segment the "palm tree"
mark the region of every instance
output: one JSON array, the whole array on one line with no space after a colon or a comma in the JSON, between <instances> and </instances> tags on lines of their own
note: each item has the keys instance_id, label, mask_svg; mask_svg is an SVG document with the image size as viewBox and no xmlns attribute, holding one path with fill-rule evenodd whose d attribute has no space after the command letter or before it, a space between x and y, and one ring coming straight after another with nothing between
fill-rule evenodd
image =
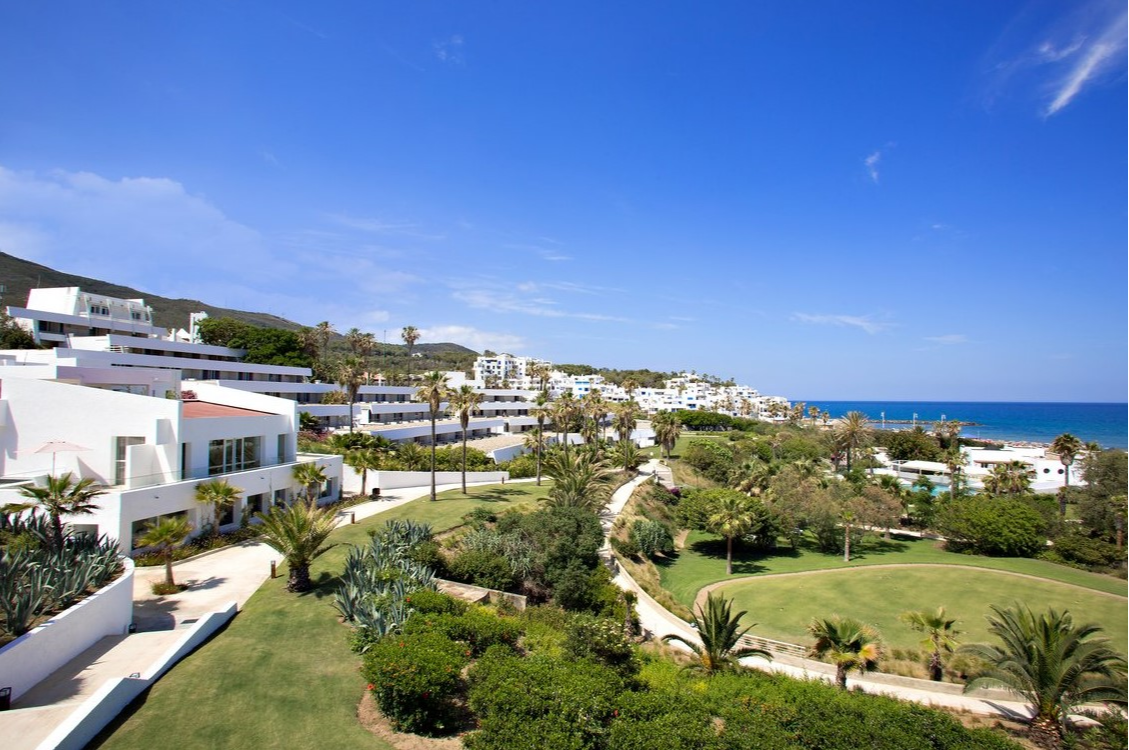
<instances>
[{"instance_id":1,"label":"palm tree","mask_svg":"<svg viewBox=\"0 0 1129 750\"><path fill-rule=\"evenodd\" d=\"M837 426L835 432L836 439L840 446L846 451L847 465L847 471L850 473L853 451L869 444L873 431L865 414L857 411L853 411L846 414Z\"/></svg>"},{"instance_id":2,"label":"palm tree","mask_svg":"<svg viewBox=\"0 0 1129 750\"><path fill-rule=\"evenodd\" d=\"M607 411L607 403L599 389L594 388L581 399L582 413L589 428L585 431L585 443L592 443L599 437L600 425Z\"/></svg>"},{"instance_id":3,"label":"palm tree","mask_svg":"<svg viewBox=\"0 0 1129 750\"><path fill-rule=\"evenodd\" d=\"M322 321L315 326L311 333L311 338L315 345L320 368L324 370L327 356L328 344L332 336L335 332L334 326L328 321Z\"/></svg>"},{"instance_id":4,"label":"palm tree","mask_svg":"<svg viewBox=\"0 0 1129 750\"><path fill-rule=\"evenodd\" d=\"M552 417L549 406L549 401L546 391L541 391L536 397L533 405L530 409L530 415L536 419L537 423L536 433L537 437L535 446L536 456L536 480L537 486L541 486L541 466L544 449L545 436L544 429L546 421Z\"/></svg>"},{"instance_id":5,"label":"palm tree","mask_svg":"<svg viewBox=\"0 0 1129 750\"><path fill-rule=\"evenodd\" d=\"M438 371L432 371L424 374L422 383L417 389L415 395L416 400L428 404L431 428L430 463L431 484L430 491L430 500L436 501L435 465L436 455L436 420L442 409L442 401L449 396L446 384L446 375Z\"/></svg>"},{"instance_id":6,"label":"palm tree","mask_svg":"<svg viewBox=\"0 0 1129 750\"><path fill-rule=\"evenodd\" d=\"M428 465L428 457L420 446L413 442L398 445L395 451L394 456L401 470L408 471L421 471L426 469Z\"/></svg>"},{"instance_id":7,"label":"palm tree","mask_svg":"<svg viewBox=\"0 0 1129 750\"><path fill-rule=\"evenodd\" d=\"M317 500L320 495L320 489L327 479L323 468L316 463L308 462L295 465L292 470L292 475L295 481L302 486L305 501L307 505L313 506L317 504Z\"/></svg>"},{"instance_id":8,"label":"palm tree","mask_svg":"<svg viewBox=\"0 0 1129 750\"><path fill-rule=\"evenodd\" d=\"M655 433L655 437L668 459L682 430L682 423L676 414L672 412L659 412L652 421L652 427Z\"/></svg>"},{"instance_id":9,"label":"palm tree","mask_svg":"<svg viewBox=\"0 0 1129 750\"><path fill-rule=\"evenodd\" d=\"M678 641L688 647L698 658L698 667L709 675L738 666L737 659L744 656L760 656L771 660L771 654L762 649L749 647L738 648L739 641L756 623L738 631L740 620L748 612L744 611L731 615L732 600L726 600L723 596L710 593L707 597L705 609L699 608L692 621L698 632L700 645L680 636L672 634L663 637L664 642Z\"/></svg>"},{"instance_id":10,"label":"palm tree","mask_svg":"<svg viewBox=\"0 0 1129 750\"><path fill-rule=\"evenodd\" d=\"M1063 433L1053 440L1051 446L1051 451L1059 456L1060 461L1064 467L1064 490L1069 487L1070 469L1077 455L1083 448L1082 442L1076 437L1069 433ZM1066 509L1066 498L1065 491L1059 493L1060 515L1065 517Z\"/></svg>"},{"instance_id":11,"label":"palm tree","mask_svg":"<svg viewBox=\"0 0 1129 750\"><path fill-rule=\"evenodd\" d=\"M996 464L990 473L983 480L985 490L992 494L999 495L1018 495L1026 493L1030 485L1030 478L1026 464L1019 461L1012 461L1006 464Z\"/></svg>"},{"instance_id":12,"label":"palm tree","mask_svg":"<svg viewBox=\"0 0 1129 750\"><path fill-rule=\"evenodd\" d=\"M337 384L343 389L348 401L349 409L349 431L353 433L354 427L353 411L359 388L364 383L365 371L363 363L357 357L349 356L338 363L334 375Z\"/></svg>"},{"instance_id":13,"label":"palm tree","mask_svg":"<svg viewBox=\"0 0 1129 750\"><path fill-rule=\"evenodd\" d=\"M376 448L363 448L349 451L344 454L344 463L360 473L362 477L361 496L367 495L367 475L369 471L379 471L382 467L382 457Z\"/></svg>"},{"instance_id":14,"label":"palm tree","mask_svg":"<svg viewBox=\"0 0 1129 750\"><path fill-rule=\"evenodd\" d=\"M950 499L956 499L960 494L962 487L962 468L967 461L967 455L956 446L952 446L942 454L942 460L946 465L949 472L950 492Z\"/></svg>"},{"instance_id":15,"label":"palm tree","mask_svg":"<svg viewBox=\"0 0 1129 750\"><path fill-rule=\"evenodd\" d=\"M1126 702L1126 661L1101 634L1102 629L1094 624L1075 625L1071 613L1052 609L1037 616L1026 606L1017 604L1009 608L991 607L993 614L988 615L989 630L1003 642L1003 646L972 644L961 647L960 652L973 655L989 664L987 671L967 684L966 691L985 685L1006 687L1022 695L1031 705L1034 715L1031 722L1034 729L1044 734L1056 746L1061 742L1064 725L1073 707L1090 702L1111 702L1124 706Z\"/></svg>"},{"instance_id":16,"label":"palm tree","mask_svg":"<svg viewBox=\"0 0 1129 750\"><path fill-rule=\"evenodd\" d=\"M75 480L71 471L59 476L48 475L46 487L26 486L20 488L19 494L32 502L6 505L4 512L19 512L27 510L42 509L50 517L54 532L54 541L56 549L62 549L64 545L64 536L61 516L66 515L89 515L100 508L91 501L96 497L105 494L105 490L95 485L94 480L90 478Z\"/></svg>"},{"instance_id":17,"label":"palm tree","mask_svg":"<svg viewBox=\"0 0 1129 750\"><path fill-rule=\"evenodd\" d=\"M462 433L462 493L467 495L466 478L467 433L471 415L477 410L483 399L483 394L472 387L464 384L457 390L450 394L449 409L455 412L458 416Z\"/></svg>"},{"instance_id":18,"label":"palm tree","mask_svg":"<svg viewBox=\"0 0 1129 750\"><path fill-rule=\"evenodd\" d=\"M627 394L630 400L633 396L634 392L639 388L639 383L633 378L630 377L623 380L621 386Z\"/></svg>"},{"instance_id":19,"label":"palm tree","mask_svg":"<svg viewBox=\"0 0 1129 750\"><path fill-rule=\"evenodd\" d=\"M746 534L751 528L754 518L754 513L748 497L738 492L730 491L724 491L707 520L707 526L712 532L725 536L727 543L727 568L726 575L732 575L732 556L733 540Z\"/></svg>"},{"instance_id":20,"label":"palm tree","mask_svg":"<svg viewBox=\"0 0 1129 750\"><path fill-rule=\"evenodd\" d=\"M173 563L173 549L183 543L193 528L184 516L170 516L150 523L146 525L136 543L140 547L156 547L165 564L165 584L170 588L175 586L172 563Z\"/></svg>"},{"instance_id":21,"label":"palm tree","mask_svg":"<svg viewBox=\"0 0 1129 750\"><path fill-rule=\"evenodd\" d=\"M835 617L822 619L816 618L809 624L808 631L816 640L811 650L810 654L818 659L829 655L836 668L836 683L841 688L846 689L848 672L853 668L863 673L875 668L880 657L880 645L877 633L871 628L854 619Z\"/></svg>"},{"instance_id":22,"label":"palm tree","mask_svg":"<svg viewBox=\"0 0 1129 750\"><path fill-rule=\"evenodd\" d=\"M545 471L554 481L546 502L549 507L579 507L598 512L603 508L610 496L610 481L614 472L607 463L592 452L579 450L570 455L562 451L554 450L547 454L544 461Z\"/></svg>"},{"instance_id":23,"label":"palm tree","mask_svg":"<svg viewBox=\"0 0 1129 750\"><path fill-rule=\"evenodd\" d=\"M929 665L931 680L940 682L943 678L943 667L942 652L951 653L956 645L956 637L961 632L955 628L956 620L948 618L943 607L938 607L936 611L921 610L917 611L908 611L901 614L900 619L915 630L926 634L926 638L922 640L922 645L932 649Z\"/></svg>"},{"instance_id":24,"label":"palm tree","mask_svg":"<svg viewBox=\"0 0 1129 750\"><path fill-rule=\"evenodd\" d=\"M622 467L626 471L634 471L644 460L644 456L634 442L630 440L621 440L616 443L610 454L610 458L614 465Z\"/></svg>"},{"instance_id":25,"label":"palm tree","mask_svg":"<svg viewBox=\"0 0 1129 750\"><path fill-rule=\"evenodd\" d=\"M579 409L578 405L571 392L564 392L557 400L552 403L551 411L554 428L563 435L562 443L565 454L569 453L569 445L568 436Z\"/></svg>"},{"instance_id":26,"label":"palm tree","mask_svg":"<svg viewBox=\"0 0 1129 750\"><path fill-rule=\"evenodd\" d=\"M632 400L628 400L617 404L614 408L613 421L613 426L620 441L629 440L637 425L637 420L639 413L639 408L637 403Z\"/></svg>"},{"instance_id":27,"label":"palm tree","mask_svg":"<svg viewBox=\"0 0 1129 750\"><path fill-rule=\"evenodd\" d=\"M311 504L294 504L285 508L274 508L266 515L258 514L263 540L266 544L282 554L289 568L287 590L294 592L305 592L312 587L309 568L312 561L329 549L324 543L336 525L334 510L318 508Z\"/></svg>"},{"instance_id":28,"label":"palm tree","mask_svg":"<svg viewBox=\"0 0 1129 750\"><path fill-rule=\"evenodd\" d=\"M407 347L407 353L409 357L411 357L414 346L420 337L420 333L416 327L410 325L404 327L401 332L401 337Z\"/></svg>"},{"instance_id":29,"label":"palm tree","mask_svg":"<svg viewBox=\"0 0 1129 750\"><path fill-rule=\"evenodd\" d=\"M211 480L197 485L195 489L195 498L198 503L213 506L213 518L211 524L211 535L219 535L221 523L225 511L233 506L242 494L243 490L230 484L225 480Z\"/></svg>"}]
</instances>

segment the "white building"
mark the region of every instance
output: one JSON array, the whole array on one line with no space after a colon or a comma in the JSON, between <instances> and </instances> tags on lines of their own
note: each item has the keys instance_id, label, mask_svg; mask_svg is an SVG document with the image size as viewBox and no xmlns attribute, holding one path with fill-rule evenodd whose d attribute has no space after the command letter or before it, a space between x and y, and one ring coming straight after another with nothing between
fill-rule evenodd
<instances>
[{"instance_id":1,"label":"white building","mask_svg":"<svg viewBox=\"0 0 1129 750\"><path fill-rule=\"evenodd\" d=\"M534 376L535 369L541 366L551 368L551 362L530 357L518 356L503 353L498 355L480 356L476 359L474 366L474 379L487 387L496 387L500 386L509 388L536 389L543 387L540 379Z\"/></svg>"}]
</instances>

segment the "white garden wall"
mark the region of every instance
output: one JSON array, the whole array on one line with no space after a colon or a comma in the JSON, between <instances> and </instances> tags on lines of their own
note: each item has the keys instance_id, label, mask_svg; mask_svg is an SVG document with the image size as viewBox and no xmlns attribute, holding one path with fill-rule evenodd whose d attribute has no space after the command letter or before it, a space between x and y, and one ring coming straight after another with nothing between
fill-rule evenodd
<instances>
[{"instance_id":1,"label":"white garden wall","mask_svg":"<svg viewBox=\"0 0 1129 750\"><path fill-rule=\"evenodd\" d=\"M32 687L104 637L125 634L132 620L134 564L126 558L122 575L106 587L1 648L0 653L0 685L12 687L13 702Z\"/></svg>"},{"instance_id":2,"label":"white garden wall","mask_svg":"<svg viewBox=\"0 0 1129 750\"><path fill-rule=\"evenodd\" d=\"M430 472L382 471L369 471L368 476L367 489L370 493L374 488L380 488L382 492L408 487L430 486ZM508 472L496 471L492 472L466 472L467 482L501 482L509 478ZM358 493L361 487L361 476L350 467L346 466L343 469L343 486L346 491ZM462 472L436 472L436 485L461 483Z\"/></svg>"}]
</instances>

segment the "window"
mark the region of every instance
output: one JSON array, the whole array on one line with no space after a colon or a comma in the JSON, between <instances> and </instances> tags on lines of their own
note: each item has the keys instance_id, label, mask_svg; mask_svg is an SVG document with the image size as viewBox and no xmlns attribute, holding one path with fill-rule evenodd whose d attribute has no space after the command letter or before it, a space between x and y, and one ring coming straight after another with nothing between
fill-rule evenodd
<instances>
[{"instance_id":1,"label":"window","mask_svg":"<svg viewBox=\"0 0 1129 750\"><path fill-rule=\"evenodd\" d=\"M209 442L209 475L213 476L218 474L241 471L257 468L260 464L260 439L256 437L239 438L215 440Z\"/></svg>"},{"instance_id":2,"label":"window","mask_svg":"<svg viewBox=\"0 0 1129 750\"><path fill-rule=\"evenodd\" d=\"M129 446L143 444L145 441L143 437L120 437L115 437L114 454L115 477L114 482L115 485L125 485L126 475L127 450Z\"/></svg>"},{"instance_id":3,"label":"window","mask_svg":"<svg viewBox=\"0 0 1129 750\"><path fill-rule=\"evenodd\" d=\"M278 463L284 463L291 460L288 455L288 434L279 434L277 437L277 459Z\"/></svg>"}]
</instances>

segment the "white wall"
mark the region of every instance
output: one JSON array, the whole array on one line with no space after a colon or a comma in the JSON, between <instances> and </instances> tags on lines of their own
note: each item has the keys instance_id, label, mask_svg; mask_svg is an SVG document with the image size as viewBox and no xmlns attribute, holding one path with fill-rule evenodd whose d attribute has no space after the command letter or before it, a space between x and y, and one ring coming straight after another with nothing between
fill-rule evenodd
<instances>
[{"instance_id":1,"label":"white wall","mask_svg":"<svg viewBox=\"0 0 1129 750\"><path fill-rule=\"evenodd\" d=\"M15 640L0 648L0 674L5 685L12 687L12 700L17 699L35 685L105 636L126 634L133 617L133 581L134 567L131 560L125 559L123 574L107 586Z\"/></svg>"},{"instance_id":2,"label":"white wall","mask_svg":"<svg viewBox=\"0 0 1129 750\"><path fill-rule=\"evenodd\" d=\"M418 472L390 471L369 471L368 490L379 488L384 491L410 487L421 487L430 486L430 473L426 471ZM499 482L509 478L508 472L467 472L467 482ZM348 467L345 468L345 490L356 492L360 492L360 477ZM461 483L461 472L436 472L436 485Z\"/></svg>"}]
</instances>

